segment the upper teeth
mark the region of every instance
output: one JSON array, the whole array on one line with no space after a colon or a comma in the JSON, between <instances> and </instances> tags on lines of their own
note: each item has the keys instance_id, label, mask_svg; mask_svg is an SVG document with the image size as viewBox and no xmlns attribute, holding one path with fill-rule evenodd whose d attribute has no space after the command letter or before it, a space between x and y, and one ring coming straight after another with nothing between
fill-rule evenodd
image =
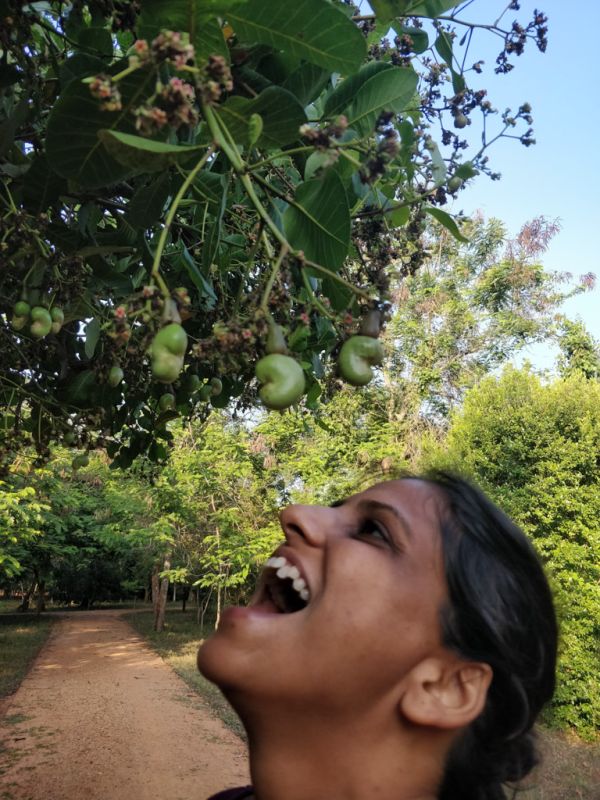
<instances>
[{"instance_id":1,"label":"upper teeth","mask_svg":"<svg viewBox=\"0 0 600 800\"><path fill-rule=\"evenodd\" d=\"M297 567L289 563L285 557L280 556L278 557L272 557L267 561L265 566L276 570L277 577L281 579L290 578L294 589L299 595L303 601L308 602L310 597L310 593L305 580L301 575Z\"/></svg>"}]
</instances>

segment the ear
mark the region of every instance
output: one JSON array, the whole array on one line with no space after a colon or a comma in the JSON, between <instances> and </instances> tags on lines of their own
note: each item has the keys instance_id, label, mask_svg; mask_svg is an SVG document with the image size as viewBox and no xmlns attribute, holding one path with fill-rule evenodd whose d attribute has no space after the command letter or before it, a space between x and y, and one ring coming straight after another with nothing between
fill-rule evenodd
<instances>
[{"instance_id":1,"label":"ear","mask_svg":"<svg viewBox=\"0 0 600 800\"><path fill-rule=\"evenodd\" d=\"M441 657L433 657L425 659L413 668L404 682L404 690L400 703L400 711L405 718L415 724L451 730L465 727L478 717L484 707L489 686L493 676L492 668L486 663L465 661L449 653Z\"/></svg>"}]
</instances>

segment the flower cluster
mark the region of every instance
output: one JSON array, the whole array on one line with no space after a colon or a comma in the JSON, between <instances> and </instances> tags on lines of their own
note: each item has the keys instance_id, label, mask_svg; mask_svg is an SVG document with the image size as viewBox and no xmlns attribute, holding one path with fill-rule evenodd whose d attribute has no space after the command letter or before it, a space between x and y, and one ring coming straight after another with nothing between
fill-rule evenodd
<instances>
[{"instance_id":1,"label":"flower cluster","mask_svg":"<svg viewBox=\"0 0 600 800\"><path fill-rule=\"evenodd\" d=\"M142 135L151 136L167 124L175 131L182 126L192 126L196 124L198 117L193 105L195 98L195 92L193 86L174 76L166 85L158 83L156 94L145 103L134 110L136 128Z\"/></svg>"},{"instance_id":2,"label":"flower cluster","mask_svg":"<svg viewBox=\"0 0 600 800\"><path fill-rule=\"evenodd\" d=\"M391 112L382 112L379 117L376 128L377 136L377 143L376 148L373 154L366 162L360 170L360 177L363 183L371 183L384 174L387 166L397 155L399 151L399 144L397 131L391 124L395 115Z\"/></svg>"},{"instance_id":3,"label":"flower cluster","mask_svg":"<svg viewBox=\"0 0 600 800\"><path fill-rule=\"evenodd\" d=\"M170 61L178 70L194 62L195 54L194 47L184 37L180 32L168 31L164 31L152 41L150 49L153 59L157 64L163 61Z\"/></svg>"},{"instance_id":4,"label":"flower cluster","mask_svg":"<svg viewBox=\"0 0 600 800\"><path fill-rule=\"evenodd\" d=\"M122 106L121 94L118 88L112 81L111 77L104 74L99 74L90 80L89 84L90 92L93 97L100 100L100 109L104 111L117 111L121 110Z\"/></svg>"},{"instance_id":5,"label":"flower cluster","mask_svg":"<svg viewBox=\"0 0 600 800\"><path fill-rule=\"evenodd\" d=\"M332 122L323 129L316 128L309 124L305 124L300 127L299 133L306 141L314 146L317 150L326 151L331 148L335 147L336 143L334 140L342 137L348 126L348 120L344 115L340 115Z\"/></svg>"},{"instance_id":6,"label":"flower cluster","mask_svg":"<svg viewBox=\"0 0 600 800\"><path fill-rule=\"evenodd\" d=\"M547 36L548 32L546 15L536 9L532 20L526 27L514 20L510 30L505 35L504 47L496 60L497 65L495 72L501 74L505 74L511 71L514 65L509 62L509 56L514 55L520 56L523 52L528 38L534 39L540 52L545 52L547 45ZM518 11L519 3L512 3L510 8Z\"/></svg>"},{"instance_id":7,"label":"flower cluster","mask_svg":"<svg viewBox=\"0 0 600 800\"><path fill-rule=\"evenodd\" d=\"M204 102L211 105L219 101L223 92L231 92L233 88L233 81L231 71L224 57L217 55L210 55L205 70L205 79L200 83L201 91Z\"/></svg>"}]
</instances>

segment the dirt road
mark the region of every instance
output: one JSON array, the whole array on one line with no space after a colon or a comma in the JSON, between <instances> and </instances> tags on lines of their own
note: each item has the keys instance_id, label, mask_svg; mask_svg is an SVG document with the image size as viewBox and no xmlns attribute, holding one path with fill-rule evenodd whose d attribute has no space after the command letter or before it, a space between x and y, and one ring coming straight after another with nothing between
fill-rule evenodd
<instances>
[{"instance_id":1,"label":"dirt road","mask_svg":"<svg viewBox=\"0 0 600 800\"><path fill-rule=\"evenodd\" d=\"M224 787L248 783L244 744L209 712L206 706L117 613L97 611L63 616L54 626L49 641L0 719L0 800L173 800L201 800Z\"/></svg>"}]
</instances>

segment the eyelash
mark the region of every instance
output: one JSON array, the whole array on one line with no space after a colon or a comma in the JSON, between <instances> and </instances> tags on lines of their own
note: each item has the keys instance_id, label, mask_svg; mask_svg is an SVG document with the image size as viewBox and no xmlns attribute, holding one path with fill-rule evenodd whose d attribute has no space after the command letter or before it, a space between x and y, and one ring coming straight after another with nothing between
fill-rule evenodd
<instances>
[{"instance_id":1,"label":"eyelash","mask_svg":"<svg viewBox=\"0 0 600 800\"><path fill-rule=\"evenodd\" d=\"M370 536L374 532L379 534L379 539L389 545L389 536L385 528L381 524L376 521L368 518L367 520L363 521L358 532L358 536Z\"/></svg>"}]
</instances>

